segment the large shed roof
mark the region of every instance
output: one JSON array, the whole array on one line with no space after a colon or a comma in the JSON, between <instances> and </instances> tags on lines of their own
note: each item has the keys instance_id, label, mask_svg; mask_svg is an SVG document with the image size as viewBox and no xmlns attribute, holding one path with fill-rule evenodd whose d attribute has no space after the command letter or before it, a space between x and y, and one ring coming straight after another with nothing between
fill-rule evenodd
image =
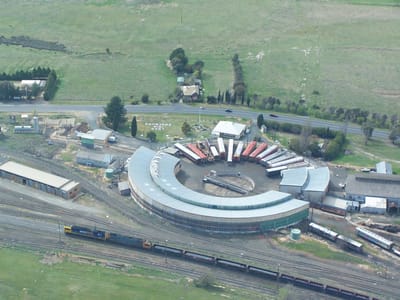
<instances>
[{"instance_id":1,"label":"large shed roof","mask_svg":"<svg viewBox=\"0 0 400 300\"><path fill-rule=\"evenodd\" d=\"M22 177L38 182L43 183L56 188L60 188L64 185L71 181L65 178L35 169L18 163L13 161L8 161L0 166L0 170Z\"/></svg>"},{"instance_id":2,"label":"large shed roof","mask_svg":"<svg viewBox=\"0 0 400 300\"><path fill-rule=\"evenodd\" d=\"M176 160L165 160L165 165L154 167L166 157L161 157L158 152L156 159L158 162L153 161L156 152L141 146L132 156L128 166L129 179L132 185L138 188L137 193L144 199L155 205L161 206L166 211L171 211L183 213L190 216L194 219L200 219L217 218L221 221L241 221L250 220L254 221L258 219L266 220L289 215L295 211L308 208L307 202L291 198L289 194L277 192L263 194L250 197L240 198L236 201L242 201L242 209L235 209L232 205L232 198L214 197L195 192L189 195L189 192L186 187L179 186L168 178L164 178L165 174L171 175L171 170L164 170L164 167L168 169L175 166ZM287 200L271 206L263 206L252 209L250 207L246 208L244 203L256 204L261 203L259 198L263 198L264 202L273 201L273 197L278 195L274 193L279 193L279 197L290 197ZM197 205L200 204L208 204L213 199L215 200L215 204L224 206L219 209L206 207L208 205ZM189 196L194 196L191 202L183 201L180 197L185 198ZM167 188L169 193L164 192ZM154 168L151 172L149 168ZM228 209L230 205L232 209Z\"/></svg>"},{"instance_id":3,"label":"large shed roof","mask_svg":"<svg viewBox=\"0 0 400 300\"><path fill-rule=\"evenodd\" d=\"M326 191L330 181L330 172L328 167L323 167L319 168L313 169L308 169L308 181L302 190L307 191L312 191L321 192Z\"/></svg>"},{"instance_id":4,"label":"large shed roof","mask_svg":"<svg viewBox=\"0 0 400 300\"><path fill-rule=\"evenodd\" d=\"M375 173L361 173L359 174L349 175L347 179L345 191L350 194L378 197L391 198L400 198L400 176L396 175L391 175Z\"/></svg>"},{"instance_id":5,"label":"large shed roof","mask_svg":"<svg viewBox=\"0 0 400 300\"><path fill-rule=\"evenodd\" d=\"M220 121L215 127L212 132L213 136L214 135L224 134L234 136L240 136L244 131L247 125L243 124L234 122L226 121Z\"/></svg>"},{"instance_id":6,"label":"large shed roof","mask_svg":"<svg viewBox=\"0 0 400 300\"><path fill-rule=\"evenodd\" d=\"M290 169L282 171L282 179L280 183L281 186L296 186L303 187L305 184L307 180L308 176L308 171L306 167L302 167L304 168L298 168Z\"/></svg>"}]
</instances>

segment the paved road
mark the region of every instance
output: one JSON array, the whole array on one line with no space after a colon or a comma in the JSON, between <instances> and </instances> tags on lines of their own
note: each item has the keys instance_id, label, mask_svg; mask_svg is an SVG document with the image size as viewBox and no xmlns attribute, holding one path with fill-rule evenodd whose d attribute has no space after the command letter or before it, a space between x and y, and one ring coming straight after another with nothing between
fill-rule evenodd
<instances>
[{"instance_id":1,"label":"paved road","mask_svg":"<svg viewBox=\"0 0 400 300\"><path fill-rule=\"evenodd\" d=\"M127 111L131 113L166 113L189 114L214 115L229 115L256 120L260 112L242 110L238 107L232 108L232 112L225 112L226 108L218 107L209 107L202 109L198 107L181 104L172 104L170 105L125 105ZM104 111L104 106L100 105L54 105L45 103L43 104L0 104L0 112L31 112L35 111L40 112L91 112L99 114ZM293 115L277 115L277 117L271 117L268 113L264 113L264 119L301 125L307 125L313 127L328 127L333 130L343 130L345 126L344 123L306 117ZM389 134L388 130L374 129L373 133L373 137L387 139ZM347 129L347 133L361 135L362 133L360 126L352 124L348 124Z\"/></svg>"}]
</instances>

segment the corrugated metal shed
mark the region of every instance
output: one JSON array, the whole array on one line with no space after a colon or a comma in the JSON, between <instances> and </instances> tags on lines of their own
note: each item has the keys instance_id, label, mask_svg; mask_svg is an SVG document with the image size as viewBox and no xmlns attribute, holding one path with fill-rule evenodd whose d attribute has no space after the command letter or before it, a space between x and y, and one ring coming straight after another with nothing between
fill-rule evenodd
<instances>
[{"instance_id":1,"label":"corrugated metal shed","mask_svg":"<svg viewBox=\"0 0 400 300\"><path fill-rule=\"evenodd\" d=\"M89 166L107 168L113 160L114 159L112 155L110 154L92 152L80 151L76 154L76 159L77 163Z\"/></svg>"},{"instance_id":2,"label":"corrugated metal shed","mask_svg":"<svg viewBox=\"0 0 400 300\"><path fill-rule=\"evenodd\" d=\"M238 138L243 134L246 128L246 125L244 124L234 122L224 121L220 121L215 127L212 131L212 134L218 136L228 136Z\"/></svg>"},{"instance_id":3,"label":"corrugated metal shed","mask_svg":"<svg viewBox=\"0 0 400 300\"><path fill-rule=\"evenodd\" d=\"M65 178L35 169L12 161L8 161L0 166L0 171L3 171L14 174L21 177L25 178L57 188L61 188L64 185L71 181Z\"/></svg>"},{"instance_id":4,"label":"corrugated metal shed","mask_svg":"<svg viewBox=\"0 0 400 300\"><path fill-rule=\"evenodd\" d=\"M361 204L360 208L360 212L366 213L385 214L387 206L387 199L385 198L371 197L366 197L365 199L365 203Z\"/></svg>"},{"instance_id":5,"label":"corrugated metal shed","mask_svg":"<svg viewBox=\"0 0 400 300\"><path fill-rule=\"evenodd\" d=\"M345 190L346 192L346 197L353 197L358 195L365 196L378 197L396 199L400 199L400 175L392 175L376 173L358 173L360 174L350 175L347 178Z\"/></svg>"},{"instance_id":6,"label":"corrugated metal shed","mask_svg":"<svg viewBox=\"0 0 400 300\"><path fill-rule=\"evenodd\" d=\"M302 168L300 168L290 169L282 171L282 179L280 183L280 185L290 186L294 186L303 187L305 184L307 180L308 176L308 171L306 167Z\"/></svg>"},{"instance_id":7,"label":"corrugated metal shed","mask_svg":"<svg viewBox=\"0 0 400 300\"><path fill-rule=\"evenodd\" d=\"M308 176L308 181L305 186L304 185L303 191L310 191L323 192L327 191L328 185L329 187L330 177L330 172L328 167L320 167L322 168L312 169L308 169L309 177Z\"/></svg>"}]
</instances>

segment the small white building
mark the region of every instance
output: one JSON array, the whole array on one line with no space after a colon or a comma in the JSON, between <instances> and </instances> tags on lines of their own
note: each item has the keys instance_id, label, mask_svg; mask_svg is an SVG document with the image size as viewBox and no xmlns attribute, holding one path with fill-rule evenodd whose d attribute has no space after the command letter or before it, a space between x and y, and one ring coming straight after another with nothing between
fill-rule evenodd
<instances>
[{"instance_id":1,"label":"small white building","mask_svg":"<svg viewBox=\"0 0 400 300\"><path fill-rule=\"evenodd\" d=\"M360 207L360 211L361 213L380 214L384 214L386 213L387 205L387 199L385 198L371 197L365 197L365 203L361 204Z\"/></svg>"},{"instance_id":2,"label":"small white building","mask_svg":"<svg viewBox=\"0 0 400 300\"><path fill-rule=\"evenodd\" d=\"M212 131L212 135L214 135L218 137L223 137L235 139L240 139L244 134L246 129L246 125L244 124L234 122L226 121L220 121L215 127Z\"/></svg>"}]
</instances>

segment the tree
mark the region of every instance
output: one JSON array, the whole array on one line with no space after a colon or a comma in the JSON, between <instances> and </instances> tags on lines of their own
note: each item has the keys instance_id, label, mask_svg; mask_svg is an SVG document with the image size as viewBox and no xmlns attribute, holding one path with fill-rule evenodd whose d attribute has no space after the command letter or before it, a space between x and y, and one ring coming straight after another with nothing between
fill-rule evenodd
<instances>
[{"instance_id":1,"label":"tree","mask_svg":"<svg viewBox=\"0 0 400 300\"><path fill-rule=\"evenodd\" d=\"M57 88L57 82L58 84L56 72L53 70L49 73L44 90L43 98L47 101L52 100L55 95Z\"/></svg>"},{"instance_id":2,"label":"tree","mask_svg":"<svg viewBox=\"0 0 400 300\"><path fill-rule=\"evenodd\" d=\"M104 110L106 115L105 120L108 126L109 124L113 130L117 131L120 125L124 123L126 120L125 116L126 114L126 110L123 103L122 102L121 98L117 96L113 96L107 105Z\"/></svg>"},{"instance_id":3,"label":"tree","mask_svg":"<svg viewBox=\"0 0 400 300\"><path fill-rule=\"evenodd\" d=\"M169 59L171 63L173 69L176 73L180 73L184 72L186 66L188 62L188 58L186 57L185 52L183 49L184 48L178 48L174 50L173 50L169 57Z\"/></svg>"},{"instance_id":4,"label":"tree","mask_svg":"<svg viewBox=\"0 0 400 300\"><path fill-rule=\"evenodd\" d=\"M362 131L364 135L365 139L365 144L366 146L368 141L372 136L373 131L374 129L373 124L371 122L367 121L362 124Z\"/></svg>"},{"instance_id":5,"label":"tree","mask_svg":"<svg viewBox=\"0 0 400 300\"><path fill-rule=\"evenodd\" d=\"M149 140L151 142L156 142L157 138L156 133L153 131L149 131L146 136Z\"/></svg>"},{"instance_id":6,"label":"tree","mask_svg":"<svg viewBox=\"0 0 400 300\"><path fill-rule=\"evenodd\" d=\"M216 283L215 277L211 274L204 274L199 278L194 281L195 286L201 288L208 288L213 287Z\"/></svg>"},{"instance_id":7,"label":"tree","mask_svg":"<svg viewBox=\"0 0 400 300\"><path fill-rule=\"evenodd\" d=\"M183 124L181 129L184 135L186 136L190 136L192 132L191 133L192 128L191 128L190 124L189 124L185 121Z\"/></svg>"},{"instance_id":8,"label":"tree","mask_svg":"<svg viewBox=\"0 0 400 300\"><path fill-rule=\"evenodd\" d=\"M261 128L262 125L264 125L264 119L263 114L259 114L257 118L257 124L258 128Z\"/></svg>"},{"instance_id":9,"label":"tree","mask_svg":"<svg viewBox=\"0 0 400 300\"><path fill-rule=\"evenodd\" d=\"M145 104L149 103L149 95L146 93L142 95L141 99L142 103L146 103Z\"/></svg>"},{"instance_id":10,"label":"tree","mask_svg":"<svg viewBox=\"0 0 400 300\"><path fill-rule=\"evenodd\" d=\"M392 142L393 144L400 139L400 126L397 126L393 128L390 133L389 138Z\"/></svg>"},{"instance_id":11,"label":"tree","mask_svg":"<svg viewBox=\"0 0 400 300\"><path fill-rule=\"evenodd\" d=\"M136 137L137 131L137 123L136 116L133 116L131 124L131 135L132 137Z\"/></svg>"}]
</instances>

